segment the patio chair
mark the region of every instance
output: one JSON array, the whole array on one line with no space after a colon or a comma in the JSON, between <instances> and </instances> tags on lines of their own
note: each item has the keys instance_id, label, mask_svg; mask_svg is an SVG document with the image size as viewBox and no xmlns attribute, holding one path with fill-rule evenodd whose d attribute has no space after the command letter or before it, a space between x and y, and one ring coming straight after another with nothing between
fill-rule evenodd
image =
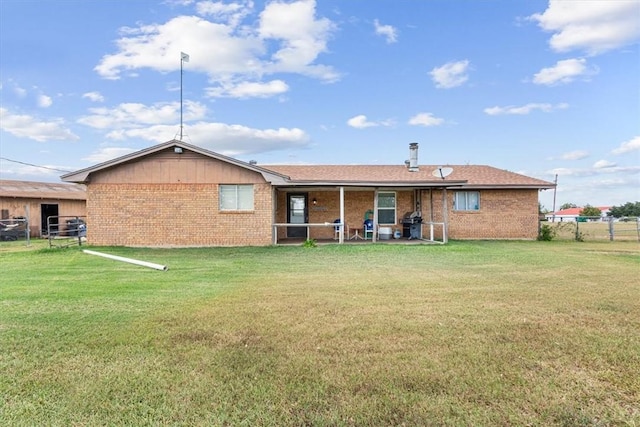
<instances>
[{"instance_id":1,"label":"patio chair","mask_svg":"<svg viewBox=\"0 0 640 427\"><path fill-rule=\"evenodd\" d=\"M363 235L364 239L368 239L373 237L374 229L373 222L374 221L370 219L366 219L363 223Z\"/></svg>"},{"instance_id":2,"label":"patio chair","mask_svg":"<svg viewBox=\"0 0 640 427\"><path fill-rule=\"evenodd\" d=\"M339 240L340 231L340 227L341 226L338 225L334 226L334 240ZM345 236L348 240L349 233L349 229L348 225L345 224L344 229ZM340 218L334 220L334 223L339 224L340 222Z\"/></svg>"}]
</instances>

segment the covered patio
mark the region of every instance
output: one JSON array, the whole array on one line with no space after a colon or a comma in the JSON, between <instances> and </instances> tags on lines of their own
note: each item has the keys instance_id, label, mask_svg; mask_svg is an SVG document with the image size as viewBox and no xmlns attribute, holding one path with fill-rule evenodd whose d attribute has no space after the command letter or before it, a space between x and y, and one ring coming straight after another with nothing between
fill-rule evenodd
<instances>
[{"instance_id":1,"label":"covered patio","mask_svg":"<svg viewBox=\"0 0 640 427\"><path fill-rule=\"evenodd\" d=\"M412 243L425 242L445 244L448 239L448 211L447 192L448 188L458 188L465 182L447 182L447 186L439 182L433 182L418 187L413 183L386 185L375 184L371 186L357 185L306 185L279 187L275 188L274 201L273 244L298 243L312 239L318 242L349 243Z\"/></svg>"}]
</instances>

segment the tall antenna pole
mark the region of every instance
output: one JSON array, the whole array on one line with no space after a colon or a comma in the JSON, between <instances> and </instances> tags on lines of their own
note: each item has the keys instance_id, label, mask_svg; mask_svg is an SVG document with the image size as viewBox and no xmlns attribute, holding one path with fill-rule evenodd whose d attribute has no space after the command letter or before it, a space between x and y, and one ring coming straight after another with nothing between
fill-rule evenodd
<instances>
[{"instance_id":1,"label":"tall antenna pole","mask_svg":"<svg viewBox=\"0 0 640 427\"><path fill-rule=\"evenodd\" d=\"M189 55L181 51L180 74L180 139L178 140L182 141L183 137L183 66L184 62L189 62Z\"/></svg>"},{"instance_id":2,"label":"tall antenna pole","mask_svg":"<svg viewBox=\"0 0 640 427\"><path fill-rule=\"evenodd\" d=\"M556 202L556 195L558 178L558 174L555 174L555 178L554 183L555 184L554 188L553 197L553 208L552 206L553 211L552 218L552 222L555 222Z\"/></svg>"}]
</instances>

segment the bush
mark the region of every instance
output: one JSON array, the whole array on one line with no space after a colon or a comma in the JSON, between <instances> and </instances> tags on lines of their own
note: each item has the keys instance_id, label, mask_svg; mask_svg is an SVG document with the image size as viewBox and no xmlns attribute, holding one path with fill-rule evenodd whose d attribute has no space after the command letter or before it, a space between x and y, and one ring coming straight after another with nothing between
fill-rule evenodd
<instances>
[{"instance_id":1,"label":"bush","mask_svg":"<svg viewBox=\"0 0 640 427\"><path fill-rule=\"evenodd\" d=\"M301 245L304 247L308 248L312 248L317 246L317 244L316 240L312 239L308 239Z\"/></svg>"},{"instance_id":2,"label":"bush","mask_svg":"<svg viewBox=\"0 0 640 427\"><path fill-rule=\"evenodd\" d=\"M542 224L540 227L539 234L537 240L540 241L549 241L553 240L556 236L556 232L555 228L551 225L547 224Z\"/></svg>"}]
</instances>

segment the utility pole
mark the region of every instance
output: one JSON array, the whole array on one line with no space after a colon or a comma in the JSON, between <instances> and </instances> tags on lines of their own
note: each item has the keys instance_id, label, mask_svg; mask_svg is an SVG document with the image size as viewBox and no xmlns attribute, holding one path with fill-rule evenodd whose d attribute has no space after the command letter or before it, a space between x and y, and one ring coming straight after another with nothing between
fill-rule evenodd
<instances>
[{"instance_id":1,"label":"utility pole","mask_svg":"<svg viewBox=\"0 0 640 427\"><path fill-rule=\"evenodd\" d=\"M554 188L553 199L553 208L552 222L555 222L556 202L556 196L557 186L558 176L559 175L555 174L554 184L555 184Z\"/></svg>"},{"instance_id":2,"label":"utility pole","mask_svg":"<svg viewBox=\"0 0 640 427\"><path fill-rule=\"evenodd\" d=\"M189 62L189 55L181 51L180 74L180 136L179 140L182 141L183 137L183 65L185 62Z\"/></svg>"}]
</instances>

